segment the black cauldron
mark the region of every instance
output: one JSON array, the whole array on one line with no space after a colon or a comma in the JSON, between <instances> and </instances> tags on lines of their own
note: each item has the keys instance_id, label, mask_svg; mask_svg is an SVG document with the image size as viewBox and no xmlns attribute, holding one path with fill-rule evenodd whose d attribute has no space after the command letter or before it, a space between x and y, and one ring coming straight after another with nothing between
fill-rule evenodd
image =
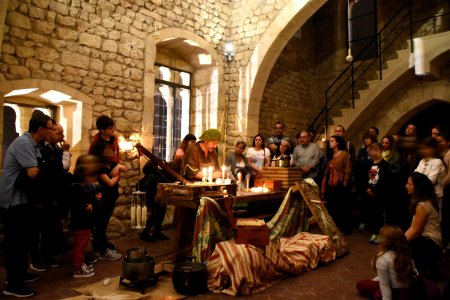
<instances>
[{"instance_id":1,"label":"black cauldron","mask_svg":"<svg viewBox=\"0 0 450 300\"><path fill-rule=\"evenodd\" d=\"M155 285L157 281L157 277L154 272L155 262L153 257L149 256L144 248L132 248L127 250L127 256L122 259L122 273L119 285L123 285L133 289L137 289L141 290L141 293L144 294L145 288Z\"/></svg>"},{"instance_id":2,"label":"black cauldron","mask_svg":"<svg viewBox=\"0 0 450 300\"><path fill-rule=\"evenodd\" d=\"M175 289L179 294L188 295L194 295L201 294L207 291L207 271L205 266L200 263L194 262L182 262L175 264L172 275L172 281Z\"/></svg>"}]
</instances>

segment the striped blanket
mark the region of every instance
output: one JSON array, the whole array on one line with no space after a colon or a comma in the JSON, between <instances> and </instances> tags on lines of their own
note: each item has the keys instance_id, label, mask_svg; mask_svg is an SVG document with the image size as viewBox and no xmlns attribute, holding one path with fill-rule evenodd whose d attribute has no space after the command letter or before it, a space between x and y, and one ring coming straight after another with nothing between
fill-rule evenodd
<instances>
[{"instance_id":1,"label":"striped blanket","mask_svg":"<svg viewBox=\"0 0 450 300\"><path fill-rule=\"evenodd\" d=\"M263 247L257 247L245 244L235 244L233 240L225 241L217 244L214 251L207 264L208 274L208 287L211 291L219 293L219 292L231 295L246 294L251 294L262 290L271 286L283 278L286 274L298 274L315 268L319 262L325 263L329 262L335 258L335 250L330 238L328 236L312 234L305 232L301 232L292 237L272 240L269 246Z\"/></svg>"}]
</instances>

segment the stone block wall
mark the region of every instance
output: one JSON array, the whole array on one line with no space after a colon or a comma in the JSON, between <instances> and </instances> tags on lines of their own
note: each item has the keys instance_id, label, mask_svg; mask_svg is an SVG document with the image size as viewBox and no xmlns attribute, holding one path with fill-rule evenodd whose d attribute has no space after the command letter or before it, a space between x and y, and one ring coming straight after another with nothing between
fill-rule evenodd
<instances>
[{"instance_id":1,"label":"stone block wall","mask_svg":"<svg viewBox=\"0 0 450 300\"><path fill-rule=\"evenodd\" d=\"M234 43L236 55L226 69L224 78L226 93L229 101L227 115L235 115L238 109L237 104L241 75L261 37L290 0L217 1L139 0L9 0L3 32L0 81L24 79L39 79L55 81L79 91L93 100L92 113L87 119L92 121L90 136L95 134L95 118L102 114L108 115L115 119L118 131L141 132L144 107L144 82L145 42L150 34L165 28L180 28L193 32L211 44L218 53L222 53L226 40ZM120 181L121 194L112 224L114 232L123 233L126 227L118 220L127 218L127 207L138 176L138 166L136 156L125 154L125 163L130 170ZM275 73L272 77L273 86L268 91L268 98L272 98L277 89L293 89L292 93L302 98L313 98L309 95L311 86L299 85L297 81L306 80L312 82L313 67L309 65L302 69L290 69L287 75L278 79ZM292 46L287 47L287 53L275 69L281 73L284 63L291 64L297 58L310 55L314 43L309 43L304 52L296 53L295 38ZM229 145L234 145L236 140L244 138L234 131L234 122L227 124L230 138ZM270 114L270 103L260 110L263 115ZM282 93L278 93L276 99L280 102L284 101ZM307 120L309 105L302 109ZM289 102L284 102L282 109L289 109ZM293 134L303 122L292 127ZM290 114L289 119L295 120L295 114ZM270 119L268 128L272 129L273 123Z\"/></svg>"}]
</instances>

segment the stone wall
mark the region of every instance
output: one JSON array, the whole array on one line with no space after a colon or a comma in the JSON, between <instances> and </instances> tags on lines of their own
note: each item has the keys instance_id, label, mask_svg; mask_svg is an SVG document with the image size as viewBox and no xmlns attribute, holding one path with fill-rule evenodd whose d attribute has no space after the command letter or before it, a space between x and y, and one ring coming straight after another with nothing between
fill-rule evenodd
<instances>
[{"instance_id":1,"label":"stone wall","mask_svg":"<svg viewBox=\"0 0 450 300\"><path fill-rule=\"evenodd\" d=\"M342 57L336 62L336 54L339 50L335 44L335 36L339 34L334 24L336 12L336 3L328 2L321 9L317 11L314 17L306 22L289 42L281 54L272 70L266 85L260 109L260 118L259 123L260 133L267 137L273 134L273 126L276 121L282 121L285 125L285 133L293 139L300 130L307 128L324 105L324 91L332 80L338 75L338 71L347 65Z\"/></svg>"},{"instance_id":2,"label":"stone wall","mask_svg":"<svg viewBox=\"0 0 450 300\"><path fill-rule=\"evenodd\" d=\"M283 51L272 70L267 82L260 108L260 116L259 123L260 133L267 138L274 133L273 127L275 122L282 121L285 125L285 134L289 136L293 139L298 131L308 126L307 122L310 120L317 108L318 101L311 94L311 88L314 84L316 73L314 59L315 37L315 31L311 23L309 23L301 28L301 37L291 39Z\"/></svg>"},{"instance_id":3,"label":"stone wall","mask_svg":"<svg viewBox=\"0 0 450 300\"><path fill-rule=\"evenodd\" d=\"M39 79L55 81L77 90L95 101L90 119L94 122L97 116L105 114L115 119L118 132L131 131L140 132L142 124L144 85L143 81L145 40L148 35L158 30L166 28L182 28L195 33L221 52L225 41L232 40L235 44L237 54L225 80L229 81L232 95L236 95L239 88L239 70L245 66L260 37L287 1L244 1L232 2L233 7L226 1L187 1L171 0L167 1L121 0L9 0L5 21L0 69L0 81L27 79ZM114 215L120 219L127 218L127 207L120 204L128 204L137 179L138 169L137 159L134 155L124 154L125 163L131 170L124 175L120 183L122 195ZM116 233L123 233L126 227L114 219L111 223ZM230 96L230 113L233 113L233 103L238 97ZM92 123L90 136L96 133L95 126Z\"/></svg>"}]
</instances>

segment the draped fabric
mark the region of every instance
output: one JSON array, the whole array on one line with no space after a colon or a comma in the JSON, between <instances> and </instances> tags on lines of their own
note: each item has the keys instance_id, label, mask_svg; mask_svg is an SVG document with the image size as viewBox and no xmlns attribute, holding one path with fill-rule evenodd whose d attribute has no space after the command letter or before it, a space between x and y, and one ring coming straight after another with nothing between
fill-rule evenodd
<instances>
[{"instance_id":1,"label":"draped fabric","mask_svg":"<svg viewBox=\"0 0 450 300\"><path fill-rule=\"evenodd\" d=\"M193 255L196 261L205 264L208 270L208 286L211 291L234 295L255 293L273 285L288 274L298 274L315 268L319 262L326 263L334 259L336 255L335 248L329 236L312 234L303 231L308 230L307 221L309 212L300 192L293 192L291 187L287 193L276 214L267 224L270 230L270 245L263 247L258 247L247 244L236 244L233 239L235 232L222 203L210 198L204 197L200 200L194 231L194 242ZM312 180L304 182L311 184L312 188L317 190L317 186Z\"/></svg>"},{"instance_id":2,"label":"draped fabric","mask_svg":"<svg viewBox=\"0 0 450 300\"><path fill-rule=\"evenodd\" d=\"M309 227L307 221L310 213L305 204L300 193L293 193L290 187L285 197L276 214L267 224L270 230L270 240L278 239L282 237L289 237L303 231L308 231Z\"/></svg>"},{"instance_id":3,"label":"draped fabric","mask_svg":"<svg viewBox=\"0 0 450 300\"><path fill-rule=\"evenodd\" d=\"M206 263L210 257L214 248L217 243L231 239L234 237L233 229L230 223L227 215L221 206L213 199L206 197L200 198L200 204L197 213L194 231L194 245L192 255L197 262Z\"/></svg>"},{"instance_id":4,"label":"draped fabric","mask_svg":"<svg viewBox=\"0 0 450 300\"><path fill-rule=\"evenodd\" d=\"M219 203L215 200L207 197L200 198L200 204L197 213L196 221L194 229L194 241L193 256L197 262L206 263L211 255L217 243L234 238L234 232L227 215L225 211ZM275 215L267 224L270 230L270 239L272 240L287 236L292 236L300 232L309 230L307 222L309 211L305 209L306 205L302 198L300 193L291 193L292 187L287 193L280 207Z\"/></svg>"},{"instance_id":5,"label":"draped fabric","mask_svg":"<svg viewBox=\"0 0 450 300\"><path fill-rule=\"evenodd\" d=\"M330 238L327 236L313 234L302 232L290 238L282 238L278 240L271 241L270 245L263 247L257 247L245 244L237 244L231 240L217 244L207 266L208 274L208 287L211 291L219 293L219 292L231 295L246 294L251 294L266 289L279 281L288 274L297 274L314 269L320 263L327 263L334 260L336 252Z\"/></svg>"}]
</instances>

